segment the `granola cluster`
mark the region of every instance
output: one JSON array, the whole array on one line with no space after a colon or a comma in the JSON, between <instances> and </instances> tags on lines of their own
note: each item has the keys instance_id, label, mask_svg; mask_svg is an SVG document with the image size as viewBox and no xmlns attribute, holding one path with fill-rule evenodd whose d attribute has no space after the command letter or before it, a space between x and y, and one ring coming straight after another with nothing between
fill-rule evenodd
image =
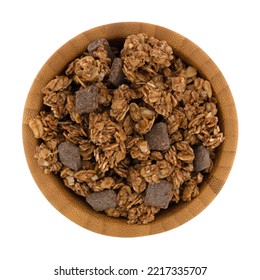
<instances>
[{"instance_id":1,"label":"granola cluster","mask_svg":"<svg viewBox=\"0 0 260 280\"><path fill-rule=\"evenodd\" d=\"M36 148L35 157L46 174L53 172L63 179L64 185L80 196L85 197L87 203L97 211L103 211L109 216L117 218L124 217L131 224L147 224L155 219L155 214L181 201L188 202L199 194L201 183L205 174L211 172L216 148L223 142L224 137L218 124L217 100L208 81L200 77L195 68L186 64L174 54L172 48L164 41L142 34L127 36L121 50L111 46L106 39L101 38L91 42L84 53L69 64L65 72L53 79L42 90L44 107L35 118L30 120L29 124L35 137L41 139L40 143Z\"/></svg>"}]
</instances>

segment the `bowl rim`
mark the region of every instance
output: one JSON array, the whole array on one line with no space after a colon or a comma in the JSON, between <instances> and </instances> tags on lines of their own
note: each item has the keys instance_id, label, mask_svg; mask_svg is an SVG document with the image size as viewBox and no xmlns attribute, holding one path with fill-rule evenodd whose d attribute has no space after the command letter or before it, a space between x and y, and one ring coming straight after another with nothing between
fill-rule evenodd
<instances>
[{"instance_id":1,"label":"bowl rim","mask_svg":"<svg viewBox=\"0 0 260 280\"><path fill-rule=\"evenodd\" d=\"M91 231L105 235L117 237L130 237L145 236L159 233L173 229L189 221L203 211L213 200L222 188L231 170L235 157L238 140L238 122L235 103L228 85L223 75L211 58L199 47L189 39L170 29L154 24L142 22L118 22L95 27L81 33L62 45L44 64L36 76L29 91L25 104L23 115L22 134L25 157L31 173L38 187L50 203L61 213L75 223ZM214 93L217 97L219 110L222 121L221 125L226 139L219 148L218 157L215 162L213 169L205 181L203 180L201 193L188 204L181 204L174 207L166 214L162 214L154 221L146 225L130 225L120 219L115 219L94 211L76 195L70 190L59 183L59 178L53 174L45 175L33 157L34 148L38 142L33 135L28 124L30 119L36 116L42 104L42 98L34 98L48 82L63 71L67 64L80 55L91 41L104 36L108 41L115 40L137 33L145 33L160 40L166 40L173 49L174 53L187 63L195 67L204 78L210 80Z\"/></svg>"}]
</instances>

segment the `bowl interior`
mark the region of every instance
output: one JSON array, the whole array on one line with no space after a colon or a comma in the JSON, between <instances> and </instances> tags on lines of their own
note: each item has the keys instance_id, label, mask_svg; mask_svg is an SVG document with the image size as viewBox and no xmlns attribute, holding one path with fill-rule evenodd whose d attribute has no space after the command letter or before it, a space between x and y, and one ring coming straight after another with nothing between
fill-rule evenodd
<instances>
[{"instance_id":1,"label":"bowl interior","mask_svg":"<svg viewBox=\"0 0 260 280\"><path fill-rule=\"evenodd\" d=\"M236 110L233 98L227 83L221 72L212 60L195 44L181 35L166 28L146 23L132 22L123 22L110 24L94 28L80 34L66 43L49 58L37 75L30 89L25 105L23 119L23 140L25 153L29 168L36 183L44 195L55 208L68 218L79 225L94 232L112 236L128 237L143 236L158 233L175 228L190 220L206 208L216 196L224 185L232 166L236 152L238 133L238 127ZM36 116L42 107L42 99L41 90L49 81L62 72L69 63L81 54L92 40L102 37L106 38L113 45L121 45L127 35L145 33L149 36L153 36L160 40L166 40L180 58L197 69L202 77L210 81L215 95L218 100L220 126L225 136L225 140L217 150L215 162L213 169L201 184L200 194L189 203L181 203L158 214L156 220L147 225L128 225L124 219L114 219L103 214L95 212L84 200L65 187L59 178L53 174L45 175L33 157L37 142L32 133L28 123L30 119Z\"/></svg>"}]
</instances>

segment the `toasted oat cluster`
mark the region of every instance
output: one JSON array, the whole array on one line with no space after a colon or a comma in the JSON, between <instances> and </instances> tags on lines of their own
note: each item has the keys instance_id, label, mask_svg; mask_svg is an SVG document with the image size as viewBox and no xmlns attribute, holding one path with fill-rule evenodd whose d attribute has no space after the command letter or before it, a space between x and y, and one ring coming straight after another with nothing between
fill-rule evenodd
<instances>
[{"instance_id":1,"label":"toasted oat cluster","mask_svg":"<svg viewBox=\"0 0 260 280\"><path fill-rule=\"evenodd\" d=\"M122 49L111 46L105 38L100 38L90 43L83 54L68 65L64 73L50 81L42 90L44 107L35 118L30 120L29 124L35 137L42 139L35 152L35 157L46 174L53 172L63 179L64 185L80 196L85 197L86 202L96 211L103 211L109 216L117 218L124 217L131 224L147 224L155 219L155 214L181 201L188 202L199 194L201 184L204 174L211 172L214 159L214 151L223 142L224 137L218 124L217 101L212 92L211 83L200 77L195 68L186 64L174 54L172 48L165 42L141 33L126 38Z\"/></svg>"}]
</instances>

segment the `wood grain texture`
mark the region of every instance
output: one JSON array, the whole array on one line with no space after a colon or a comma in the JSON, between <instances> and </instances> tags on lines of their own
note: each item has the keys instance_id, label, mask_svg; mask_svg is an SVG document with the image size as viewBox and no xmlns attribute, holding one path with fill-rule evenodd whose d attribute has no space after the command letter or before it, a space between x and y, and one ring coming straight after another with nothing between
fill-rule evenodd
<instances>
[{"instance_id":1,"label":"wood grain texture","mask_svg":"<svg viewBox=\"0 0 260 280\"><path fill-rule=\"evenodd\" d=\"M44 195L55 208L68 218L77 224L91 231L109 236L128 237L144 236L163 232L177 227L185 223L203 211L216 196L223 186L230 172L235 156L238 138L238 126L236 110L233 98L227 83L224 78L221 72L212 60L195 44L186 38L175 32L165 28L151 24L134 22L121 22L97 27L82 33L69 41L54 53L43 66L37 75L32 85L27 98L24 110L23 119L23 137L24 149L29 168L36 183ZM63 71L67 65L84 51L89 43L93 40L102 37L114 41L122 39L131 34L135 34L145 32L149 36L153 36L161 40L166 40L172 47L175 53L188 63L196 67L202 76L210 81L217 99L220 113L220 124L225 136L225 140L218 149L217 156L214 167L207 179L202 183L200 195L194 199L189 203L180 204L175 207L171 207L158 215L154 222L147 225L128 225L125 220L110 218L103 214L95 212L85 202L85 201L64 186L59 178L53 174L45 175L33 157L37 141L34 137L28 125L28 121L33 117L37 115L42 106L42 98L41 89L52 79Z\"/></svg>"}]
</instances>

